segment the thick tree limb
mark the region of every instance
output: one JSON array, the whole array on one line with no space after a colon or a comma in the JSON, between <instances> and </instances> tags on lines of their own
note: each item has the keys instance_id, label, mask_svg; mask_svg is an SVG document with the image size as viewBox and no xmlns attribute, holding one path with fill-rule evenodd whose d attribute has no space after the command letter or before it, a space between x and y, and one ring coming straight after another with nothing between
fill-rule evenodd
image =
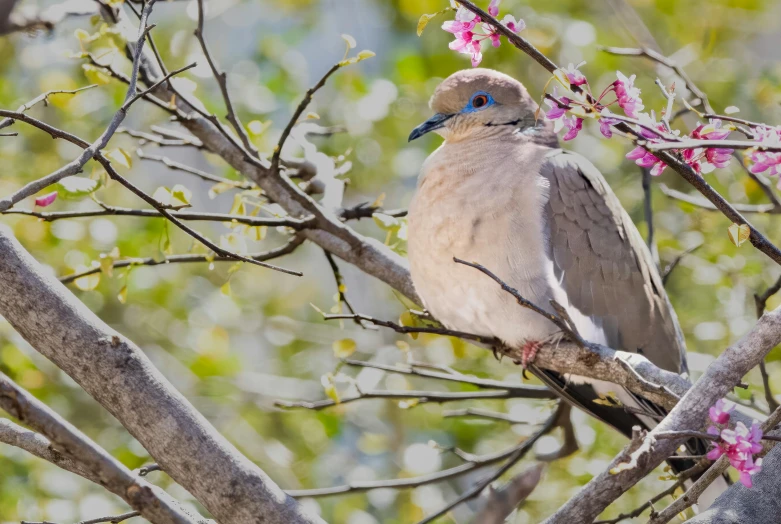
<instances>
[{"instance_id":1,"label":"thick tree limb","mask_svg":"<svg viewBox=\"0 0 781 524\"><path fill-rule=\"evenodd\" d=\"M703 427L708 408L730 391L748 371L757 365L771 349L781 342L781 309L765 314L749 332L736 343L729 347L708 367L703 375L661 422L643 438L640 449L634 446L632 451L645 450L636 453L637 465L622 470L621 465L629 462L629 453L626 451L613 460L606 471L592 479L580 492L546 520L545 524L553 524L592 521L611 503L673 453L676 448L684 439L656 441L655 434Z\"/></svg>"},{"instance_id":2,"label":"thick tree limb","mask_svg":"<svg viewBox=\"0 0 781 524\"><path fill-rule=\"evenodd\" d=\"M162 490L151 485L144 480L134 475L118 461L49 408L13 382L4 374L0 372L0 407L21 421L33 427L47 437L65 457L76 463L82 464L95 478L98 483L124 500L153 524L195 524L196 520L182 511L178 505Z\"/></svg>"},{"instance_id":3,"label":"thick tree limb","mask_svg":"<svg viewBox=\"0 0 781 524\"><path fill-rule=\"evenodd\" d=\"M5 226L0 227L0 314L36 349L69 375L121 422L173 479L194 495L221 523L254 524L262 517L266 524L292 524L322 522L319 518L307 515L295 501L284 494L258 467L243 456L226 440L169 384L138 347L110 328L42 268L22 247Z\"/></svg>"},{"instance_id":4,"label":"thick tree limb","mask_svg":"<svg viewBox=\"0 0 781 524\"><path fill-rule=\"evenodd\" d=\"M56 450L51 441L37 432L22 427L7 419L0 419L0 442L19 448L33 455L49 462L65 470L80 476L95 483L99 483L98 477L80 462L72 460Z\"/></svg>"},{"instance_id":5,"label":"thick tree limb","mask_svg":"<svg viewBox=\"0 0 781 524\"><path fill-rule=\"evenodd\" d=\"M176 103L181 110L188 112L188 118L181 123L212 152L218 155L235 169L260 186L268 197L281 206L293 217L313 216L318 227L302 232L307 238L338 257L356 266L364 272L381 280L413 300L419 301L409 274L407 261L377 240L360 235L345 225L335 213L320 206L284 175L270 176L269 164L247 156L243 147L239 147L235 141L225 136L225 130L194 109L194 105L186 103L189 97L176 96ZM162 74L152 53L148 51L144 53L142 73L149 86L160 79ZM115 18L108 18L117 25L124 34L133 34L136 29L120 10ZM170 100L173 94L167 85L161 85L155 92L163 100ZM129 39L131 50L136 48L133 40Z\"/></svg>"}]
</instances>

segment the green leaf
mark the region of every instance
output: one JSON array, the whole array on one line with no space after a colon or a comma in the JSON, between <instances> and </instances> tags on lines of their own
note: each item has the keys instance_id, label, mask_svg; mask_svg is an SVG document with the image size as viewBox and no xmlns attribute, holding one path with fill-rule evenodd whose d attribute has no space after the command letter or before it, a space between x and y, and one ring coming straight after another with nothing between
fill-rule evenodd
<instances>
[{"instance_id":1,"label":"green leaf","mask_svg":"<svg viewBox=\"0 0 781 524\"><path fill-rule=\"evenodd\" d=\"M105 152L104 156L111 160L111 161L124 167L128 169L132 168L132 158L128 152L121 148L115 148Z\"/></svg>"},{"instance_id":2,"label":"green leaf","mask_svg":"<svg viewBox=\"0 0 781 524\"><path fill-rule=\"evenodd\" d=\"M162 186L158 187L153 194L152 197L165 207L175 209L179 209L190 206L191 191L181 184L177 184L172 189Z\"/></svg>"},{"instance_id":3,"label":"green leaf","mask_svg":"<svg viewBox=\"0 0 781 524\"><path fill-rule=\"evenodd\" d=\"M394 231L398 230L401 224L400 224L399 220L392 216L386 214L380 213L374 213L372 217L376 225L385 231Z\"/></svg>"},{"instance_id":4,"label":"green leaf","mask_svg":"<svg viewBox=\"0 0 781 524\"><path fill-rule=\"evenodd\" d=\"M421 36L425 28L432 19L439 15L444 13L448 11L455 10L453 7L448 7L435 13L429 14L423 14L420 18L417 25L417 36Z\"/></svg>"},{"instance_id":5,"label":"green leaf","mask_svg":"<svg viewBox=\"0 0 781 524\"><path fill-rule=\"evenodd\" d=\"M321 383L324 389L325 394L330 398L338 405L341 401L341 400L337 390L334 384L334 377L332 373L327 373L321 376Z\"/></svg>"},{"instance_id":6,"label":"green leaf","mask_svg":"<svg viewBox=\"0 0 781 524\"><path fill-rule=\"evenodd\" d=\"M111 82L111 76L105 72L105 70L97 67L90 64L83 64L82 67L85 75L88 80L92 83L100 85L105 85Z\"/></svg>"},{"instance_id":7,"label":"green leaf","mask_svg":"<svg viewBox=\"0 0 781 524\"><path fill-rule=\"evenodd\" d=\"M123 304L125 304L127 300L127 285L124 285L119 292L117 296L118 301Z\"/></svg>"},{"instance_id":8,"label":"green leaf","mask_svg":"<svg viewBox=\"0 0 781 524\"><path fill-rule=\"evenodd\" d=\"M338 66L341 67L354 64L366 59L372 57L376 55L375 53L369 50L363 50L353 57L344 59L338 63Z\"/></svg>"},{"instance_id":9,"label":"green leaf","mask_svg":"<svg viewBox=\"0 0 781 524\"><path fill-rule=\"evenodd\" d=\"M92 179L75 176L72 176L61 179L57 184L56 188L59 197L67 199L78 199L89 195L97 190L100 186L99 181Z\"/></svg>"}]
</instances>

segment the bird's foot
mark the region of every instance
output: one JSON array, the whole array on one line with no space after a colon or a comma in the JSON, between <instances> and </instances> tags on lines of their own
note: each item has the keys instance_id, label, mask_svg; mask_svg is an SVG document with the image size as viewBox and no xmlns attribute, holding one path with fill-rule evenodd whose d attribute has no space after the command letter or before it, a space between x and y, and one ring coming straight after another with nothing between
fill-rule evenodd
<instances>
[{"instance_id":1,"label":"bird's foot","mask_svg":"<svg viewBox=\"0 0 781 524\"><path fill-rule=\"evenodd\" d=\"M538 341L530 341L525 342L522 348L522 357L521 361L523 369L526 370L529 364L533 362L536 357L537 353L543 344Z\"/></svg>"}]
</instances>

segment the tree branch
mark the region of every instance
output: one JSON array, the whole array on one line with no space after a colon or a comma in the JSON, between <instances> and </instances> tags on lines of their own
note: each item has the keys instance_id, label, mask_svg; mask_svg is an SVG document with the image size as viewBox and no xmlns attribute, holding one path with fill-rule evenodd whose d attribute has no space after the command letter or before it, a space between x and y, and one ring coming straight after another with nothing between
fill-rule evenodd
<instances>
[{"instance_id":1,"label":"tree branch","mask_svg":"<svg viewBox=\"0 0 781 524\"><path fill-rule=\"evenodd\" d=\"M664 460L671 455L684 438L675 440L656 440L655 435L671 431L678 431L702 427L708 408L730 391L750 369L757 365L771 349L781 341L781 309L765 314L749 332L737 342L725 350L706 370L700 379L670 411L667 417L642 439L640 448L633 446L635 450L633 458L637 463L632 467L621 466L628 462L629 450L623 453L613 460L606 471L592 479L580 492L546 520L545 524L554 524L593 520L612 502Z\"/></svg>"},{"instance_id":2,"label":"tree branch","mask_svg":"<svg viewBox=\"0 0 781 524\"><path fill-rule=\"evenodd\" d=\"M299 505L287 496L253 463L244 457L226 440L169 384L138 347L111 329L38 264L13 237L6 226L0 226L0 314L37 350L71 377L120 421L174 480L194 495L218 521L242 524L255 524L261 515L267 524L297 524L323 522L319 518L306 515Z\"/></svg>"},{"instance_id":3,"label":"tree branch","mask_svg":"<svg viewBox=\"0 0 781 524\"><path fill-rule=\"evenodd\" d=\"M155 266L175 263L236 262L235 258L216 256L208 254L182 254L178 255L171 255L164 258L149 257L145 258L132 258L115 261L111 264L114 269L137 266ZM299 235L295 235L288 242L281 246L265 252L247 256L258 261L271 260L291 253L304 242L305 238ZM102 267L98 266L73 274L64 276L59 279L62 284L68 284L80 278L102 272Z\"/></svg>"},{"instance_id":4,"label":"tree branch","mask_svg":"<svg viewBox=\"0 0 781 524\"><path fill-rule=\"evenodd\" d=\"M73 462L81 464L94 476L98 483L121 498L154 524L194 524L194 520L180 509L176 503L161 490L152 486L142 479L135 476L125 467L97 445L41 402L19 387L4 374L0 372L0 407L19 420L35 428L51 441L63 455Z\"/></svg>"}]
</instances>

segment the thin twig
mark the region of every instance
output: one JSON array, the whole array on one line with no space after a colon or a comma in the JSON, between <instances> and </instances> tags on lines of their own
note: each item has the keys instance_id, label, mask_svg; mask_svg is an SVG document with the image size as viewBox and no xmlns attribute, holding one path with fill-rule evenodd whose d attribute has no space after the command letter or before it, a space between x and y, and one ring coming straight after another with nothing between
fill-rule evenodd
<instances>
[{"instance_id":1,"label":"thin twig","mask_svg":"<svg viewBox=\"0 0 781 524\"><path fill-rule=\"evenodd\" d=\"M490 465L510 459L521 450L526 449L529 438L520 443L507 449L492 454L477 456L470 456L471 460L452 468L429 474L410 478L367 481L354 481L344 485L322 488L299 490L286 490L287 494L295 498L332 496L347 493L354 493L386 488L397 489L406 489L439 482L455 478ZM554 420L553 415L548 421Z\"/></svg>"},{"instance_id":2,"label":"thin twig","mask_svg":"<svg viewBox=\"0 0 781 524\"><path fill-rule=\"evenodd\" d=\"M682 252L678 255L668 264L667 264L662 272L662 283L664 286L675 268L679 265L683 258L691 254L698 249L704 245L704 243L700 243L693 246L689 248Z\"/></svg>"},{"instance_id":3,"label":"thin twig","mask_svg":"<svg viewBox=\"0 0 781 524\"><path fill-rule=\"evenodd\" d=\"M252 226L289 227L297 231L305 229L312 226L313 219L298 219L290 217L279 218L205 212L198 212L179 210L168 210L171 215L180 220L197 221L230 222ZM155 218L165 218L160 211L153 209L137 209L113 206L99 202L101 209L50 212L11 208L2 214L17 214L36 217L48 222L64 219L104 216L125 216Z\"/></svg>"},{"instance_id":4,"label":"thin twig","mask_svg":"<svg viewBox=\"0 0 781 524\"><path fill-rule=\"evenodd\" d=\"M557 409L547 420L542 427L528 438L508 459L503 465L477 483L454 500L443 507L439 510L418 522L418 524L427 524L435 520L457 506L479 495L488 486L508 471L529 452L537 441L556 427L556 423L559 417L560 410L565 403L560 400Z\"/></svg>"},{"instance_id":5,"label":"thin twig","mask_svg":"<svg viewBox=\"0 0 781 524\"><path fill-rule=\"evenodd\" d=\"M232 186L238 189L246 190L257 189L256 185L247 181L238 181L232 180L209 173L179 162L174 161L168 157L148 154L139 148L136 151L137 156L143 160L155 161L161 163L170 169L184 172L195 176L203 180Z\"/></svg>"},{"instance_id":6,"label":"thin twig","mask_svg":"<svg viewBox=\"0 0 781 524\"><path fill-rule=\"evenodd\" d=\"M418 364L398 364L394 366L373 362L345 359L343 361L347 366L377 369L392 373L408 375L472 385L482 389L507 390L517 391L524 394L529 398L553 399L558 397L546 387L517 384L488 379L483 379L458 373L446 373L421 369Z\"/></svg>"},{"instance_id":7,"label":"thin twig","mask_svg":"<svg viewBox=\"0 0 781 524\"><path fill-rule=\"evenodd\" d=\"M478 270L489 277L502 287L502 289L512 295L520 305L535 312L549 320L566 334L574 342L581 348L585 348L586 344L577 331L571 320L566 319L560 314L553 314L541 308L520 295L518 291L508 285L490 270L479 264L462 260L454 257L454 262L472 267Z\"/></svg>"},{"instance_id":8,"label":"thin twig","mask_svg":"<svg viewBox=\"0 0 781 524\"><path fill-rule=\"evenodd\" d=\"M697 195L692 195L670 188L664 184L659 185L662 192L669 198L677 200L711 211L718 211L719 209L711 202ZM742 213L753 214L781 214L781 207L777 207L773 204L759 204L755 205L749 204L741 204L730 204L734 209Z\"/></svg>"},{"instance_id":9,"label":"thin twig","mask_svg":"<svg viewBox=\"0 0 781 524\"><path fill-rule=\"evenodd\" d=\"M304 97L297 107L288 123L282 133L272 155L271 162L268 172L274 174L278 173L281 152L284 145L293 128L297 123L304 111L311 101L313 96L318 90L324 86L329 77L341 67L338 63L331 67L319 81L307 91Z\"/></svg>"},{"instance_id":10,"label":"thin twig","mask_svg":"<svg viewBox=\"0 0 781 524\"><path fill-rule=\"evenodd\" d=\"M277 400L273 403L280 408L300 408L312 410L319 410L338 405L342 405L360 400L379 399L407 400L414 399L418 404L431 403L442 403L469 400L503 399L516 398L551 398L546 391L512 389L514 390L495 390L464 392L444 392L409 390L398 391L378 390L359 391L357 395L341 398L337 401L332 399L324 399L316 401L289 401Z\"/></svg>"},{"instance_id":11,"label":"thin twig","mask_svg":"<svg viewBox=\"0 0 781 524\"><path fill-rule=\"evenodd\" d=\"M757 318L760 318L764 313L767 306L767 302L770 298L781 290L781 277L779 277L773 285L768 288L761 294L754 294ZM779 408L779 404L773 395L770 383L769 375L767 371L765 359L763 359L759 366L762 379L764 392L766 401L770 410L774 411Z\"/></svg>"},{"instance_id":12,"label":"thin twig","mask_svg":"<svg viewBox=\"0 0 781 524\"><path fill-rule=\"evenodd\" d=\"M206 58L214 77L218 84L226 107L227 113L226 117L237 133L240 138L245 149L258 158L258 151L251 142L248 135L235 111L232 103L230 97L227 84L227 76L225 72L219 70L208 48L204 34L204 9L203 0L197 0L198 14L198 18L197 27L194 33Z\"/></svg>"},{"instance_id":13,"label":"thin twig","mask_svg":"<svg viewBox=\"0 0 781 524\"><path fill-rule=\"evenodd\" d=\"M235 258L231 257L215 256L211 254L183 254L179 255L172 255L161 258L148 257L144 258L133 258L115 261L111 266L115 269L137 266L153 266L180 263L189 263L236 262ZM290 253L303 243L304 237L298 235L293 237L283 246L261 253L247 256L259 261L270 260ZM68 284L80 278L103 272L99 265L83 271L61 277L60 282Z\"/></svg>"}]
</instances>

